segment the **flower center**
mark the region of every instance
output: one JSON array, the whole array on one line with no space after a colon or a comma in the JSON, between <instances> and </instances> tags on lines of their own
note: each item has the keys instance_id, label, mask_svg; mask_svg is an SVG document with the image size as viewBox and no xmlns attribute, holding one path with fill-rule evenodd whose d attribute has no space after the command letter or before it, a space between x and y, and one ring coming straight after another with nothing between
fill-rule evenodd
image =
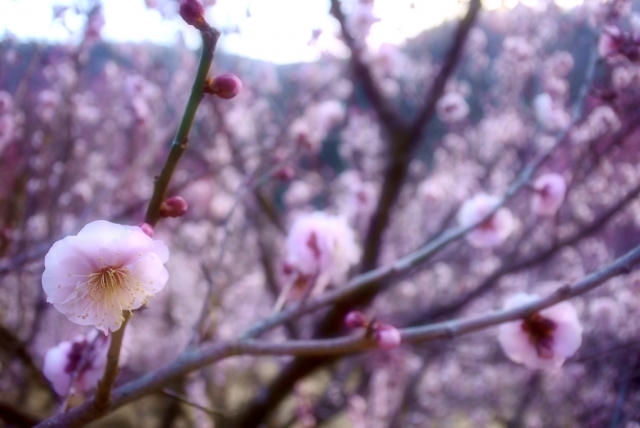
<instances>
[{"instance_id":1,"label":"flower center","mask_svg":"<svg viewBox=\"0 0 640 428\"><path fill-rule=\"evenodd\" d=\"M94 298L105 293L110 293L119 291L121 289L125 288L129 279L129 272L127 268L121 267L110 266L101 269L97 272L92 273L88 275L87 285L90 296Z\"/></svg>"},{"instance_id":2,"label":"flower center","mask_svg":"<svg viewBox=\"0 0 640 428\"><path fill-rule=\"evenodd\" d=\"M552 359L554 354L552 349L553 341L553 333L557 326L555 322L536 313L528 318L524 319L521 327L524 332L528 333L530 342L535 346L538 356L544 359Z\"/></svg>"}]
</instances>

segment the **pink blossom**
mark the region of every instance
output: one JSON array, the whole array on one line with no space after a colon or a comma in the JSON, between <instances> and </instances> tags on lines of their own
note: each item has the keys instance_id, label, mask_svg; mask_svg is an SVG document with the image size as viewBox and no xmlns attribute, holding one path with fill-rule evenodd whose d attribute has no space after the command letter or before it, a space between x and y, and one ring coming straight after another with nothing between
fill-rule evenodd
<instances>
[{"instance_id":1,"label":"pink blossom","mask_svg":"<svg viewBox=\"0 0 640 428\"><path fill-rule=\"evenodd\" d=\"M499 326L499 342L507 357L513 361L524 365L532 369L557 369L564 363L565 359L573 355L581 345L583 329L573 305L565 301L545 309L524 319L505 323ZM528 304L538 299L539 296L519 293L506 300L505 309L512 308Z\"/></svg>"},{"instance_id":2,"label":"pink blossom","mask_svg":"<svg viewBox=\"0 0 640 428\"><path fill-rule=\"evenodd\" d=\"M79 336L71 341L64 341L47 351L44 361L43 373L59 396L65 396L70 392L84 393L94 388L103 375L111 336L99 335L95 329L86 336ZM75 375L75 382L72 389L70 383Z\"/></svg>"},{"instance_id":3,"label":"pink blossom","mask_svg":"<svg viewBox=\"0 0 640 428\"><path fill-rule=\"evenodd\" d=\"M538 122L545 128L550 131L558 131L567 127L570 122L570 115L564 110L556 105L551 96L547 93L543 93L536 96L533 101L533 105Z\"/></svg>"},{"instance_id":4,"label":"pink blossom","mask_svg":"<svg viewBox=\"0 0 640 428\"><path fill-rule=\"evenodd\" d=\"M469 107L464 97L459 92L449 92L441 97L436 106L438 116L443 122L450 123L456 123L466 118L469 113Z\"/></svg>"},{"instance_id":5,"label":"pink blossom","mask_svg":"<svg viewBox=\"0 0 640 428\"><path fill-rule=\"evenodd\" d=\"M514 227L514 222L512 214L508 209L503 207L482 223L467 233L466 238L471 245L477 248L492 248L498 246L504 242L512 232ZM461 226L466 227L476 224L492 210L496 207L500 200L498 197L488 195L481 193L464 202L458 214L458 220Z\"/></svg>"},{"instance_id":6,"label":"pink blossom","mask_svg":"<svg viewBox=\"0 0 640 428\"><path fill-rule=\"evenodd\" d=\"M330 283L339 283L345 279L348 269L359 260L361 252L356 240L355 234L344 217L331 216L323 212L316 212L299 216L294 222L288 235L286 244L288 256L287 265L300 277L312 277L317 276L317 283L320 290Z\"/></svg>"},{"instance_id":7,"label":"pink blossom","mask_svg":"<svg viewBox=\"0 0 640 428\"><path fill-rule=\"evenodd\" d=\"M75 323L82 325L93 325L106 334L119 329L123 319L123 311L137 309L156 293L163 289L168 279L168 273L163 264L168 260L169 251L162 241L154 240L145 234L141 228L136 226L124 226L101 220L88 224L75 236L69 236L55 243L45 257L45 270L42 276L42 284L49 303Z\"/></svg>"},{"instance_id":8,"label":"pink blossom","mask_svg":"<svg viewBox=\"0 0 640 428\"><path fill-rule=\"evenodd\" d=\"M386 350L390 350L396 348L400 345L401 341L401 335L398 329L390 325L378 323L374 327L374 336L380 348Z\"/></svg>"},{"instance_id":9,"label":"pink blossom","mask_svg":"<svg viewBox=\"0 0 640 428\"><path fill-rule=\"evenodd\" d=\"M11 111L13 104L13 100L12 95L5 91L0 91L0 114L7 113Z\"/></svg>"},{"instance_id":10,"label":"pink blossom","mask_svg":"<svg viewBox=\"0 0 640 428\"><path fill-rule=\"evenodd\" d=\"M533 184L534 193L531 202L532 210L536 213L543 216L550 216L555 214L563 203L566 192L566 184L562 175L555 173L549 173L540 176Z\"/></svg>"}]
</instances>

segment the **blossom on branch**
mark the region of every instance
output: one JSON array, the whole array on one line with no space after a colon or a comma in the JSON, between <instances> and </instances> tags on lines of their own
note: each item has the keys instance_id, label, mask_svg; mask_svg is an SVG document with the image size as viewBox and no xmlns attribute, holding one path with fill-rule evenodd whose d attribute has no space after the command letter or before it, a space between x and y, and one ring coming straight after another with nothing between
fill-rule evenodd
<instances>
[{"instance_id":1,"label":"blossom on branch","mask_svg":"<svg viewBox=\"0 0 640 428\"><path fill-rule=\"evenodd\" d=\"M511 212L505 208L501 208L495 213L472 230L467 233L466 238L469 243L474 247L479 248L492 248L500 245L509 237L513 230L514 226L514 221ZM500 198L482 193L464 202L458 214L458 220L461 226L466 227L475 224L481 220L500 203Z\"/></svg>"},{"instance_id":2,"label":"blossom on branch","mask_svg":"<svg viewBox=\"0 0 640 428\"><path fill-rule=\"evenodd\" d=\"M79 336L71 341L64 341L47 351L44 361L43 373L59 396L65 396L70 393L76 392L81 394L94 388L104 373L110 341L110 336L100 335L94 330L86 336ZM71 385L72 379L76 381Z\"/></svg>"},{"instance_id":3,"label":"blossom on branch","mask_svg":"<svg viewBox=\"0 0 640 428\"><path fill-rule=\"evenodd\" d=\"M169 256L169 250L162 241L151 239L139 226L124 226L101 220L88 224L75 236L69 236L55 243L45 257L45 270L42 276L42 284L49 303L75 323L82 325L93 325L106 334L110 331L116 331L121 327L123 319L123 311L138 309L164 287L168 279L168 272L164 266Z\"/></svg>"},{"instance_id":4,"label":"blossom on branch","mask_svg":"<svg viewBox=\"0 0 640 428\"><path fill-rule=\"evenodd\" d=\"M344 280L350 267L359 261L361 252L356 240L355 234L344 217L332 216L322 212L316 212L302 215L295 220L288 235L286 244L288 256L286 262L287 270L295 276L294 280L306 283L306 279L316 277L317 291L319 292L330 283L339 283Z\"/></svg>"},{"instance_id":5,"label":"blossom on branch","mask_svg":"<svg viewBox=\"0 0 640 428\"><path fill-rule=\"evenodd\" d=\"M581 345L583 328L578 318L576 310L571 303L564 301L535 313L524 319L500 324L498 340L507 357L513 361L524 365L532 369L557 369L564 363L565 359L573 355ZM539 298L540 296L523 293L519 293L506 300L505 309L521 306L531 303Z\"/></svg>"},{"instance_id":6,"label":"blossom on branch","mask_svg":"<svg viewBox=\"0 0 640 428\"><path fill-rule=\"evenodd\" d=\"M532 210L536 213L542 216L549 216L553 215L558 211L564 200L566 192L566 184L562 175L555 173L549 173L541 176L533 183L534 194L531 203Z\"/></svg>"}]
</instances>

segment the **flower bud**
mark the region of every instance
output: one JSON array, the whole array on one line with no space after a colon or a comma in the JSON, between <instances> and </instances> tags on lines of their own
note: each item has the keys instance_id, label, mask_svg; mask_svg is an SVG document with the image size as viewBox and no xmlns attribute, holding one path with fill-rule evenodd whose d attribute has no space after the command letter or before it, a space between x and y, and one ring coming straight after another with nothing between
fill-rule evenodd
<instances>
[{"instance_id":1,"label":"flower bud","mask_svg":"<svg viewBox=\"0 0 640 428\"><path fill-rule=\"evenodd\" d=\"M205 23L203 15L204 15L204 8L201 3L197 0L181 0L179 7L179 13L182 18L186 23L195 27L201 29Z\"/></svg>"},{"instance_id":2,"label":"flower bud","mask_svg":"<svg viewBox=\"0 0 640 428\"><path fill-rule=\"evenodd\" d=\"M153 238L154 234L154 230L153 226L152 226L147 223L142 223L138 225L146 235L152 238Z\"/></svg>"},{"instance_id":3,"label":"flower bud","mask_svg":"<svg viewBox=\"0 0 640 428\"><path fill-rule=\"evenodd\" d=\"M224 73L209 80L208 84L205 88L205 92L208 93L214 94L224 99L230 99L236 97L242 89L243 85L241 80L233 74L229 73Z\"/></svg>"},{"instance_id":4,"label":"flower bud","mask_svg":"<svg viewBox=\"0 0 640 428\"><path fill-rule=\"evenodd\" d=\"M290 181L294 178L295 178L296 173L294 168L290 166L283 166L283 167L277 170L273 175L274 178L284 181Z\"/></svg>"},{"instance_id":5,"label":"flower bud","mask_svg":"<svg viewBox=\"0 0 640 428\"><path fill-rule=\"evenodd\" d=\"M367 317L363 313L359 311L350 311L346 316L344 320L345 326L351 329L365 327L368 323Z\"/></svg>"},{"instance_id":6,"label":"flower bud","mask_svg":"<svg viewBox=\"0 0 640 428\"><path fill-rule=\"evenodd\" d=\"M375 340L377 341L380 348L386 350L390 350L396 348L400 345L401 341L401 335L398 329L390 325L377 323L373 328Z\"/></svg>"},{"instance_id":7,"label":"flower bud","mask_svg":"<svg viewBox=\"0 0 640 428\"><path fill-rule=\"evenodd\" d=\"M169 217L179 217L183 215L187 212L188 205L185 199L180 196L173 196L164 201L161 205L160 210L160 216L164 218Z\"/></svg>"}]
</instances>

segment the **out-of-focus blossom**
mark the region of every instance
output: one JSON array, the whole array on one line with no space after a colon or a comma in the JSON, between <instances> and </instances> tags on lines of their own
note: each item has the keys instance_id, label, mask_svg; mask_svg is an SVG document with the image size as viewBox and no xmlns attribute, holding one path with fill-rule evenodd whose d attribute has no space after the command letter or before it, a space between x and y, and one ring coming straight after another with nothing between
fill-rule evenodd
<instances>
[{"instance_id":1,"label":"out-of-focus blossom","mask_svg":"<svg viewBox=\"0 0 640 428\"><path fill-rule=\"evenodd\" d=\"M493 215L472 230L467 233L466 238L471 245L477 248L491 248L499 246L509 237L513 230L514 226L514 220L510 211L506 208L502 207L496 211ZM461 226L466 227L475 224L483 218L498 205L500 198L482 193L464 202L458 214L458 220Z\"/></svg>"},{"instance_id":2,"label":"out-of-focus blossom","mask_svg":"<svg viewBox=\"0 0 640 428\"><path fill-rule=\"evenodd\" d=\"M169 252L163 241L153 240L137 226L124 226L101 220L88 224L75 236L69 236L55 243L45 257L45 270L42 276L42 284L49 303L75 323L82 325L93 325L106 334L119 329L123 320L123 311L138 309L164 287L168 279L168 273L164 266L169 256Z\"/></svg>"},{"instance_id":3,"label":"out-of-focus blossom","mask_svg":"<svg viewBox=\"0 0 640 428\"><path fill-rule=\"evenodd\" d=\"M562 175L555 173L549 173L541 176L533 183L533 188L534 192L531 203L532 209L535 213L544 216L550 216L555 214L563 203L566 192L566 183Z\"/></svg>"},{"instance_id":4,"label":"out-of-focus blossom","mask_svg":"<svg viewBox=\"0 0 640 428\"><path fill-rule=\"evenodd\" d=\"M349 25L357 38L363 40L368 36L372 25L380 20L380 18L376 17L373 12L373 2L365 2L359 1L355 6L353 13L349 17Z\"/></svg>"},{"instance_id":5,"label":"out-of-focus blossom","mask_svg":"<svg viewBox=\"0 0 640 428\"><path fill-rule=\"evenodd\" d=\"M230 73L225 73L211 79L205 89L205 92L216 95L224 99L231 99L239 94L243 87L242 81L235 75Z\"/></svg>"},{"instance_id":6,"label":"out-of-focus blossom","mask_svg":"<svg viewBox=\"0 0 640 428\"><path fill-rule=\"evenodd\" d=\"M593 140L617 131L621 125L620 121L615 111L609 105L600 105L593 110L589 115L586 120L571 133L571 138L574 143L581 143Z\"/></svg>"},{"instance_id":7,"label":"out-of-focus blossom","mask_svg":"<svg viewBox=\"0 0 640 428\"><path fill-rule=\"evenodd\" d=\"M568 302L561 302L532 315L525 319L505 323L499 326L499 342L507 357L513 361L524 365L532 369L557 369L564 363L565 359L573 355L581 345L583 328L578 318L575 308ZM506 300L505 309L526 305L538 299L540 296L523 293L519 293Z\"/></svg>"},{"instance_id":8,"label":"out-of-focus blossom","mask_svg":"<svg viewBox=\"0 0 640 428\"><path fill-rule=\"evenodd\" d=\"M17 130L17 126L16 121L14 115L8 114L2 114L0 117L0 153L4 148L4 147L12 141L15 136Z\"/></svg>"},{"instance_id":9,"label":"out-of-focus blossom","mask_svg":"<svg viewBox=\"0 0 640 428\"><path fill-rule=\"evenodd\" d=\"M52 121L55 116L62 101L62 99L59 93L53 90L45 89L38 94L37 102L36 107L36 113L43 122L48 123Z\"/></svg>"},{"instance_id":10,"label":"out-of-focus blossom","mask_svg":"<svg viewBox=\"0 0 640 428\"><path fill-rule=\"evenodd\" d=\"M640 36L634 33L622 32L618 27L609 25L605 27L599 38L598 45L598 53L604 58L609 58L619 56L619 55L625 57L631 61L636 62L640 61Z\"/></svg>"},{"instance_id":11,"label":"out-of-focus blossom","mask_svg":"<svg viewBox=\"0 0 640 428\"><path fill-rule=\"evenodd\" d=\"M506 55L514 62L527 62L534 58L535 50L531 44L523 36L510 36L505 39L503 43L503 49Z\"/></svg>"},{"instance_id":12,"label":"out-of-focus blossom","mask_svg":"<svg viewBox=\"0 0 640 428\"><path fill-rule=\"evenodd\" d=\"M188 209L188 205L186 201L183 197L179 196L172 196L161 203L159 214L162 218L170 217L179 217L185 214Z\"/></svg>"},{"instance_id":13,"label":"out-of-focus blossom","mask_svg":"<svg viewBox=\"0 0 640 428\"><path fill-rule=\"evenodd\" d=\"M556 106L551 96L547 93L541 93L534 98L533 103L536 117L540 124L546 129L550 131L558 131L567 127L570 122L570 114L558 106Z\"/></svg>"},{"instance_id":14,"label":"out-of-focus blossom","mask_svg":"<svg viewBox=\"0 0 640 428\"><path fill-rule=\"evenodd\" d=\"M398 329L390 325L380 323L376 323L373 328L375 340L377 341L380 348L386 350L390 350L396 348L400 345L401 341L401 335Z\"/></svg>"},{"instance_id":15,"label":"out-of-focus blossom","mask_svg":"<svg viewBox=\"0 0 640 428\"><path fill-rule=\"evenodd\" d=\"M8 113L12 110L13 104L13 100L12 95L5 91L0 91L0 114Z\"/></svg>"},{"instance_id":16,"label":"out-of-focus blossom","mask_svg":"<svg viewBox=\"0 0 640 428\"><path fill-rule=\"evenodd\" d=\"M319 292L330 283L337 284L344 280L349 268L360 260L361 251L354 233L344 217L332 216L322 212L315 212L308 214L300 215L294 222L288 234L286 244L288 255L286 261L289 270L298 278L316 278L316 291Z\"/></svg>"},{"instance_id":17,"label":"out-of-focus blossom","mask_svg":"<svg viewBox=\"0 0 640 428\"><path fill-rule=\"evenodd\" d=\"M574 66L574 61L573 57L570 52L564 51L560 51L553 54L550 58L545 61L545 67L547 72L552 74L557 77L566 77L573 68Z\"/></svg>"},{"instance_id":18,"label":"out-of-focus blossom","mask_svg":"<svg viewBox=\"0 0 640 428\"><path fill-rule=\"evenodd\" d=\"M101 335L94 330L86 336L79 336L71 341L64 341L47 351L44 361L43 373L59 396L66 396L69 392L82 394L94 388L103 375L106 364L107 354L110 342L110 336ZM75 381L72 389L70 384L75 375Z\"/></svg>"},{"instance_id":19,"label":"out-of-focus blossom","mask_svg":"<svg viewBox=\"0 0 640 428\"><path fill-rule=\"evenodd\" d=\"M436 106L438 116L444 123L456 123L466 118L469 113L469 107L464 97L459 92L449 92L441 97Z\"/></svg>"},{"instance_id":20,"label":"out-of-focus blossom","mask_svg":"<svg viewBox=\"0 0 640 428\"><path fill-rule=\"evenodd\" d=\"M343 121L345 116L345 112L343 104L336 100L328 100L310 106L305 111L302 117L295 119L292 123L289 129L289 134L297 143L311 152L315 152L319 151L322 142L329 132L333 128Z\"/></svg>"}]
</instances>

